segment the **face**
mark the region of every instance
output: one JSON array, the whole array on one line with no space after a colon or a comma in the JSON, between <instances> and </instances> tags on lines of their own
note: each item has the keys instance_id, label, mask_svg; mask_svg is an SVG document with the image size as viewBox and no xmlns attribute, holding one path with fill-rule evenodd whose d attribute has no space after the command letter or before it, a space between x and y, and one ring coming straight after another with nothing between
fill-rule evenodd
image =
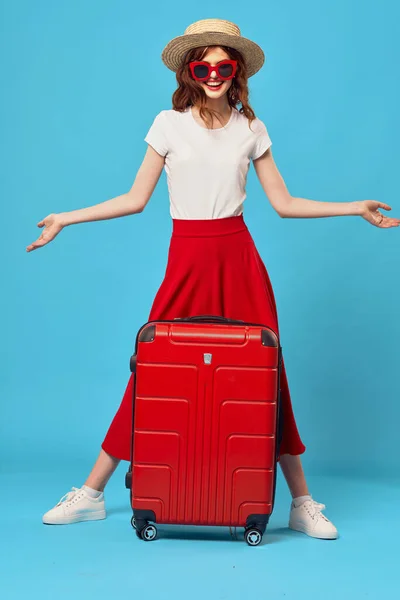
<instances>
[{"instance_id":1,"label":"face","mask_svg":"<svg viewBox=\"0 0 400 600\"><path fill-rule=\"evenodd\" d=\"M220 98L226 94L231 86L233 80L221 81L218 76L217 72L214 69L210 74L209 80L202 82L198 82L202 87L208 97L214 100ZM218 47L210 47L202 58L201 60L207 62L211 65L214 66L222 60L230 60L229 55L222 49Z\"/></svg>"}]
</instances>

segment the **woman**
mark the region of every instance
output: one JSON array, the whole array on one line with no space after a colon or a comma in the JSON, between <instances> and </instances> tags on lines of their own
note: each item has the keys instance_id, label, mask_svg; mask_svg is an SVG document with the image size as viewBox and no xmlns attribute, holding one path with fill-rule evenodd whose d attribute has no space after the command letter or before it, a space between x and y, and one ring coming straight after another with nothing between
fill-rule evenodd
<instances>
[{"instance_id":1,"label":"woman","mask_svg":"<svg viewBox=\"0 0 400 600\"><path fill-rule=\"evenodd\" d=\"M130 191L99 205L67 213L50 215L38 224L45 229L39 239L26 249L31 251L50 242L68 225L131 215L143 211L153 192L163 168L167 172L173 230L165 278L154 300L150 320L169 319L200 314L212 314L264 324L278 331L278 323L273 291L265 268L243 220L243 206L249 161L253 160L257 175L270 202L281 217L306 218L359 215L372 224L384 228L399 226L400 220L384 217L378 209L390 210L390 206L374 201L343 203L324 203L291 196L274 162L269 135L265 126L255 115L248 102L247 79L260 69L264 61L264 53L258 45L242 37L237 26L229 22L215 19L199 21L187 28L184 35L174 39L165 48L162 55L164 63L177 74L178 87L173 97L173 109L158 113L145 139L148 144L147 152ZM129 460L131 423L132 383L131 377L119 409L104 440L100 454L84 486L65 495L57 506L44 515L43 523L64 524L105 518L104 488L121 459ZM317 538L333 539L338 537L337 529L322 513L324 506L314 501L309 493L300 458L305 449L298 432L293 414L286 373L283 367L282 380L282 399L285 418L280 457L280 464L293 498L289 524L291 528Z\"/></svg>"}]
</instances>

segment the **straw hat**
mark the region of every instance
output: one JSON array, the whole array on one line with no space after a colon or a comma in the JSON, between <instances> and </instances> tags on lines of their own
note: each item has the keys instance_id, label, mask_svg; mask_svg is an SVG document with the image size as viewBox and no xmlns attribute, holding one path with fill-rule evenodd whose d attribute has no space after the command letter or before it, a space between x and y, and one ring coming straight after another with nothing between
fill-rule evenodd
<instances>
[{"instance_id":1,"label":"straw hat","mask_svg":"<svg viewBox=\"0 0 400 600\"><path fill-rule=\"evenodd\" d=\"M218 19L204 19L196 22L187 27L183 35L175 38L169 42L162 52L162 60L169 69L176 72L181 65L186 54L190 50L197 47L214 45L221 46L227 46L238 50L244 58L247 68L247 73L248 77L254 75L263 65L265 58L263 51L257 44L241 36L240 27L229 21Z\"/></svg>"}]
</instances>

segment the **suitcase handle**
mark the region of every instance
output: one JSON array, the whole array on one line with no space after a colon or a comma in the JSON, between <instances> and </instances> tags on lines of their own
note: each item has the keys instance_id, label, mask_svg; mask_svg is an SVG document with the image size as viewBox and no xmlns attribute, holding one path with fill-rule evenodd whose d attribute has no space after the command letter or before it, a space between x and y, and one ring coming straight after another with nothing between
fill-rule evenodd
<instances>
[{"instance_id":1,"label":"suitcase handle","mask_svg":"<svg viewBox=\"0 0 400 600\"><path fill-rule=\"evenodd\" d=\"M245 321L239 320L228 319L220 316L210 315L200 315L186 318L177 318L173 321L188 322L212 322L224 324L243 324Z\"/></svg>"}]
</instances>

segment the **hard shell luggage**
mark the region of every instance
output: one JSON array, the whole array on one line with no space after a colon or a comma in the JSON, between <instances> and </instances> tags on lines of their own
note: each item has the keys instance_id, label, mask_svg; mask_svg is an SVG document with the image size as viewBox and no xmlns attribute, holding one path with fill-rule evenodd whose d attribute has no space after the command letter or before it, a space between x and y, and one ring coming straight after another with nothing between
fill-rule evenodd
<instances>
[{"instance_id":1,"label":"hard shell luggage","mask_svg":"<svg viewBox=\"0 0 400 600\"><path fill-rule=\"evenodd\" d=\"M148 322L137 334L135 353L131 360L131 369L135 374L131 465L126 477L126 487L130 489L133 513L132 524L141 540L152 541L157 535L156 524L169 524L238 527L245 527L245 541L254 547L260 543L273 510L276 482L276 467L282 423L279 388L282 353L277 334L265 326L228 320L220 317L202 316L171 321Z\"/></svg>"}]
</instances>

